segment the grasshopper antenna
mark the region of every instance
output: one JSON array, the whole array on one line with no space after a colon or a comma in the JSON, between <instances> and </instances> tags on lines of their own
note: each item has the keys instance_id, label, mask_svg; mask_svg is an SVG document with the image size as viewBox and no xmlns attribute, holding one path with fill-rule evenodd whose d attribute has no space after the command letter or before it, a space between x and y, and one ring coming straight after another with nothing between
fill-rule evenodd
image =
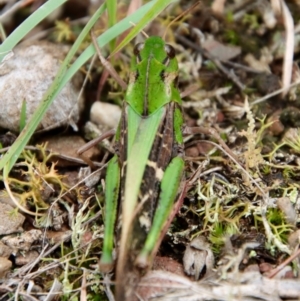
<instances>
[{"instance_id":1,"label":"grasshopper antenna","mask_svg":"<svg viewBox=\"0 0 300 301\"><path fill-rule=\"evenodd\" d=\"M170 27L171 26L183 16L190 12L191 11L198 5L202 2L200 1L197 2L189 8L188 9L184 11L180 14L174 19L169 23L165 31L163 36L163 40L165 40L165 37L167 32Z\"/></svg>"}]
</instances>

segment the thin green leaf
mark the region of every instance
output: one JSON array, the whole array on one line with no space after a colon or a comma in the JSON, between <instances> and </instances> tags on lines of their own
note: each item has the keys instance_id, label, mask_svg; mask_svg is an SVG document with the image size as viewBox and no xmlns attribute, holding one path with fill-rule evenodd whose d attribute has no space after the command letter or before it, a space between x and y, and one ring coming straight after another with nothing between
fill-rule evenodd
<instances>
[{"instance_id":1,"label":"thin green leaf","mask_svg":"<svg viewBox=\"0 0 300 301\"><path fill-rule=\"evenodd\" d=\"M133 26L130 22L137 23L147 12L154 5L156 1L151 1L143 6L133 13L117 23L116 25L109 29L96 39L100 48L102 48L114 38L118 36L128 29ZM59 86L58 93L65 85L74 75L95 53L95 49L92 44L87 47L84 51L76 60L68 70L62 80ZM0 167L1 169L1 164Z\"/></svg>"},{"instance_id":2,"label":"thin green leaf","mask_svg":"<svg viewBox=\"0 0 300 301\"><path fill-rule=\"evenodd\" d=\"M20 117L20 122L19 127L20 125L20 130L21 132L24 128L26 124L26 102L25 98L22 102L21 112Z\"/></svg>"},{"instance_id":3,"label":"thin green leaf","mask_svg":"<svg viewBox=\"0 0 300 301\"><path fill-rule=\"evenodd\" d=\"M4 168L4 177L7 177L11 169L34 132L44 115L46 111L60 91L58 91L60 82L63 78L69 64L84 39L106 8L103 4L95 13L90 20L86 25L80 34L66 57L59 70L56 77L51 85L43 97L43 99L28 123L20 134L15 142L1 160L0 163L0 170Z\"/></svg>"},{"instance_id":4,"label":"thin green leaf","mask_svg":"<svg viewBox=\"0 0 300 301\"><path fill-rule=\"evenodd\" d=\"M9 35L0 46L0 62L2 62L5 57L34 27L52 13L56 9L68 0L49 0L37 10L32 14Z\"/></svg>"},{"instance_id":5,"label":"thin green leaf","mask_svg":"<svg viewBox=\"0 0 300 301\"><path fill-rule=\"evenodd\" d=\"M17 160L20 154L24 148L37 127L47 109L55 98L60 92L65 85L81 67L84 64L94 55L95 51L94 46L90 44L65 73L66 67L77 50L82 40L89 31L99 17L96 13L100 11L100 9L98 9L84 29L76 41L62 65L53 83L44 96L40 106L37 109L33 116L10 149L3 157L0 161L0 170L4 169L4 177L7 177L11 169ZM155 3L155 1L151 1L132 14L121 21L97 38L98 43L100 47L104 46L114 38L116 37L132 26L129 21L138 22L142 17Z\"/></svg>"},{"instance_id":6,"label":"thin green leaf","mask_svg":"<svg viewBox=\"0 0 300 301\"><path fill-rule=\"evenodd\" d=\"M117 0L107 0L106 3L107 3L108 19L108 27L110 28L116 24L117 20ZM116 39L113 39L110 43L110 47L111 53L115 47L115 45Z\"/></svg>"},{"instance_id":7,"label":"thin green leaf","mask_svg":"<svg viewBox=\"0 0 300 301\"><path fill-rule=\"evenodd\" d=\"M176 0L157 0L152 7L143 17L123 40L116 48L110 56L111 57L119 51L133 39L142 29L161 13L167 6L173 2L178 1Z\"/></svg>"}]
</instances>

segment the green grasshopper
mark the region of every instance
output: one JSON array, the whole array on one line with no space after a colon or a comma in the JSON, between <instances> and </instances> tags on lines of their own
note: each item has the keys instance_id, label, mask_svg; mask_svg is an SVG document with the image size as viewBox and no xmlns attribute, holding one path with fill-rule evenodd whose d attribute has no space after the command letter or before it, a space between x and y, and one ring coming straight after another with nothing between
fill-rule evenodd
<instances>
[{"instance_id":1,"label":"green grasshopper","mask_svg":"<svg viewBox=\"0 0 300 301\"><path fill-rule=\"evenodd\" d=\"M182 101L176 86L176 81L178 74L178 65L173 47L167 44L159 37L154 36L135 46L129 83L123 105L121 119L115 137L115 145L116 153L109 163L107 169L105 193L105 224L103 250L100 265L101 271L109 271L113 265L113 246L115 226L119 237L118 254L116 273L116 300L130 300L131 296L140 276L151 264L165 228L170 222L174 205L180 198L180 188L184 176L183 141L182 131L183 119L181 107ZM120 217L117 223L117 210Z\"/></svg>"},{"instance_id":2,"label":"green grasshopper","mask_svg":"<svg viewBox=\"0 0 300 301\"><path fill-rule=\"evenodd\" d=\"M232 158L236 160L235 156L214 129L194 128L183 127L183 117L181 107L182 101L176 86L176 82L178 74L178 65L173 47L167 44L159 37L154 36L135 46L132 63L129 83L122 109L122 116L115 137L115 147L116 153L108 164L105 191L105 225L102 255L100 262L100 270L105 273L110 272L114 266L113 253L115 232L117 232L117 239L116 296L116 300L131 300L135 289L141 276L150 268L154 257L162 239L175 215L180 207L188 185L184 182L184 158L183 135L200 133L213 136ZM102 57L95 38L92 32L92 38L101 61L107 63ZM98 142L109 136L111 132L97 138ZM118 82L124 87L126 84L117 78ZM110 70L112 76L117 77L114 70Z\"/></svg>"}]
</instances>

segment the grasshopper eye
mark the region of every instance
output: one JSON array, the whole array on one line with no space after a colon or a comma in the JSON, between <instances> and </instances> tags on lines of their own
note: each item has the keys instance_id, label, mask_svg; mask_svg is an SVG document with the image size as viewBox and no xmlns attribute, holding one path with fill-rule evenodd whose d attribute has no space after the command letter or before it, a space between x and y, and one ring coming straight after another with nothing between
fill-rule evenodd
<instances>
[{"instance_id":1,"label":"grasshopper eye","mask_svg":"<svg viewBox=\"0 0 300 301\"><path fill-rule=\"evenodd\" d=\"M136 59L137 63L141 62L141 57L140 52L144 47L144 43L140 43L136 44L133 51L135 56L136 56Z\"/></svg>"},{"instance_id":2,"label":"grasshopper eye","mask_svg":"<svg viewBox=\"0 0 300 301\"><path fill-rule=\"evenodd\" d=\"M171 45L167 44L166 44L164 48L166 53L167 53L168 57L169 58L171 59L175 57L175 50Z\"/></svg>"},{"instance_id":3,"label":"grasshopper eye","mask_svg":"<svg viewBox=\"0 0 300 301\"><path fill-rule=\"evenodd\" d=\"M144 47L144 43L139 43L135 45L134 49L133 53L134 51L134 55L138 56L140 52Z\"/></svg>"}]
</instances>

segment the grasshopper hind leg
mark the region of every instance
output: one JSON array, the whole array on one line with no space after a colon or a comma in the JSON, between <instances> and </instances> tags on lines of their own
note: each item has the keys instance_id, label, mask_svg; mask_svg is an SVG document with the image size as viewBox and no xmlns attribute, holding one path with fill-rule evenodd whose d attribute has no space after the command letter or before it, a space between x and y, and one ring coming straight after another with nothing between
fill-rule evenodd
<instances>
[{"instance_id":1,"label":"grasshopper hind leg","mask_svg":"<svg viewBox=\"0 0 300 301\"><path fill-rule=\"evenodd\" d=\"M155 213L152 226L150 232L148 233L146 241L143 248L138 256L136 260L136 265L141 268L146 268L153 259L153 251L155 248L157 242L161 236L161 229L163 229L164 224L172 210L174 204L178 195L178 188L182 179L184 167L184 160L180 157L174 157L171 162L165 171L161 184L161 190L158 203L158 209Z\"/></svg>"}]
</instances>

